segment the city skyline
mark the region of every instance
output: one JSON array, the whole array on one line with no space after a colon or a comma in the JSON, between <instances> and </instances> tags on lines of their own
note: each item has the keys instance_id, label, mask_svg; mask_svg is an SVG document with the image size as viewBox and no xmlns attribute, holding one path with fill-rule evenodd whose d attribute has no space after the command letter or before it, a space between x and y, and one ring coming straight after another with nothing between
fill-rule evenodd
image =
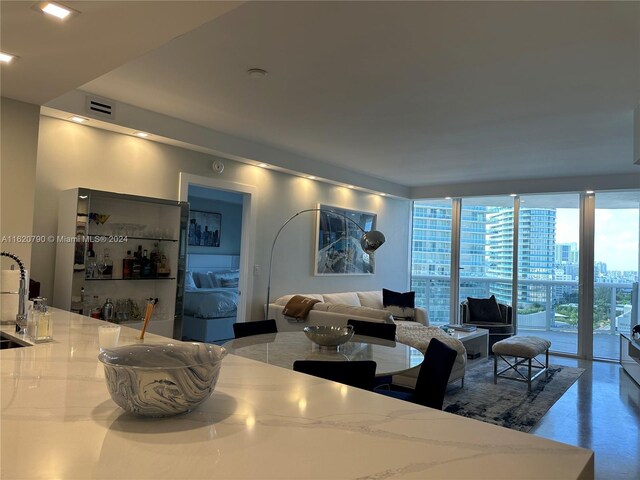
<instances>
[{"instance_id":1,"label":"city skyline","mask_svg":"<svg viewBox=\"0 0 640 480\"><path fill-rule=\"evenodd\" d=\"M594 261L606 263L608 270L617 271L638 271L638 245L639 215L637 209L596 209L595 218ZM579 244L579 209L557 208L556 213L556 244L567 243L574 243Z\"/></svg>"}]
</instances>

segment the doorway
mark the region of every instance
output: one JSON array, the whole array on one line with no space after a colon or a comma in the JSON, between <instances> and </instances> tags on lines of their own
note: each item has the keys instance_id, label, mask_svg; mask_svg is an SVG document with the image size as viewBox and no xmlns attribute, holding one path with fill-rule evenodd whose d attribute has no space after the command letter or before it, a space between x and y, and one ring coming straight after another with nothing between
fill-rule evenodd
<instances>
[{"instance_id":1,"label":"doorway","mask_svg":"<svg viewBox=\"0 0 640 480\"><path fill-rule=\"evenodd\" d=\"M180 173L180 201L189 201L190 209L189 227L186 232L184 258L186 274L181 286L184 290L184 306L183 339L217 343L233 338L232 323L246 321L252 287L250 267L253 261L255 222L253 217L252 201L255 197L255 187L234 182Z\"/></svg>"}]
</instances>

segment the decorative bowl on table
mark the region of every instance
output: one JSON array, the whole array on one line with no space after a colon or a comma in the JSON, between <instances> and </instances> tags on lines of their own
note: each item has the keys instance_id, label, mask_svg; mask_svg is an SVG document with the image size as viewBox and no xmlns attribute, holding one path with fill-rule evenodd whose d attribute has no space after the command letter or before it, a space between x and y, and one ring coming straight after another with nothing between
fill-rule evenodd
<instances>
[{"instance_id":1,"label":"decorative bowl on table","mask_svg":"<svg viewBox=\"0 0 640 480\"><path fill-rule=\"evenodd\" d=\"M138 344L109 348L101 352L98 358L103 363L108 391L115 402L125 410L136 415L154 417L164 417L191 411L210 397L217 382L223 359L228 352L221 346L192 342L194 343Z\"/></svg>"},{"instance_id":2,"label":"decorative bowl on table","mask_svg":"<svg viewBox=\"0 0 640 480\"><path fill-rule=\"evenodd\" d=\"M347 326L309 326L304 328L304 332L309 339L323 348L329 348L333 349L349 341L354 334L353 326L349 325Z\"/></svg>"}]
</instances>

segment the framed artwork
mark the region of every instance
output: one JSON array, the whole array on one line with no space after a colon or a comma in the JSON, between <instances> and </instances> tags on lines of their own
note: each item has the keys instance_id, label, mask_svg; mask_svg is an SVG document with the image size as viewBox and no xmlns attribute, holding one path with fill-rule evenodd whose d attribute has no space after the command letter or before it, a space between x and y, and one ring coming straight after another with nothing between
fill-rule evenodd
<instances>
[{"instance_id":1,"label":"framed artwork","mask_svg":"<svg viewBox=\"0 0 640 480\"><path fill-rule=\"evenodd\" d=\"M374 257L364 252L360 244L360 240L363 232L358 226L367 231L375 229L377 215L369 212L365 212L324 205L318 205L316 237L315 262L315 275L362 275L373 274L375 265Z\"/></svg>"},{"instance_id":2,"label":"framed artwork","mask_svg":"<svg viewBox=\"0 0 640 480\"><path fill-rule=\"evenodd\" d=\"M220 213L197 211L191 210L188 231L188 242L189 246L220 247L221 217Z\"/></svg>"}]
</instances>

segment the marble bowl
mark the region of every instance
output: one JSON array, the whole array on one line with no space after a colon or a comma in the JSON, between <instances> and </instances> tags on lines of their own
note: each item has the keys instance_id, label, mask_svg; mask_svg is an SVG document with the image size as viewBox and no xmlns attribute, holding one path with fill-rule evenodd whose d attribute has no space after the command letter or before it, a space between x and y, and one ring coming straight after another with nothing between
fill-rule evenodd
<instances>
[{"instance_id":1,"label":"marble bowl","mask_svg":"<svg viewBox=\"0 0 640 480\"><path fill-rule=\"evenodd\" d=\"M138 344L105 349L98 357L104 366L107 388L113 400L126 411L137 415L151 417L164 417L191 411L210 397L216 385L223 359L227 352L222 346L193 342L195 343Z\"/></svg>"},{"instance_id":2,"label":"marble bowl","mask_svg":"<svg viewBox=\"0 0 640 480\"><path fill-rule=\"evenodd\" d=\"M353 326L349 325L347 326L309 326L304 328L304 331L307 337L313 342L324 348L335 348L349 341L354 334Z\"/></svg>"}]
</instances>

